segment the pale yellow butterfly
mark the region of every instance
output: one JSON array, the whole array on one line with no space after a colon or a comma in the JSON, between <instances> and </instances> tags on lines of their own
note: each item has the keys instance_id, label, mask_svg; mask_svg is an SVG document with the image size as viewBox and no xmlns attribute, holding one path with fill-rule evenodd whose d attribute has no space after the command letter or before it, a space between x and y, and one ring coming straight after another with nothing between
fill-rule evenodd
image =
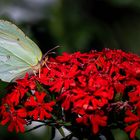
<instances>
[{"instance_id":1,"label":"pale yellow butterfly","mask_svg":"<svg viewBox=\"0 0 140 140\"><path fill-rule=\"evenodd\" d=\"M25 75L26 72L31 73L35 73L40 69L41 65L41 60L45 58L47 56L42 57L42 53L38 46L30 39L15 25L10 22L2 20L0 20L0 79L4 81L9 82Z\"/></svg>"}]
</instances>

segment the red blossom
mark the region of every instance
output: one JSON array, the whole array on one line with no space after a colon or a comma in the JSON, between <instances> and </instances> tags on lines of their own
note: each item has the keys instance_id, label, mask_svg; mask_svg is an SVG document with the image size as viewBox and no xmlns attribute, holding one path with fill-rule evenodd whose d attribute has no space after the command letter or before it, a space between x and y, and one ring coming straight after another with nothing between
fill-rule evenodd
<instances>
[{"instance_id":1,"label":"red blossom","mask_svg":"<svg viewBox=\"0 0 140 140\"><path fill-rule=\"evenodd\" d=\"M26 73L25 77L22 79L17 79L16 81L18 85L19 88L21 86L23 88L30 88L31 90L35 89L36 85L35 80L34 81L35 77L33 75L30 79L28 73Z\"/></svg>"},{"instance_id":2,"label":"red blossom","mask_svg":"<svg viewBox=\"0 0 140 140\"><path fill-rule=\"evenodd\" d=\"M3 107L2 112L2 118L1 125L4 125L9 122L9 123L8 129L11 133L15 128L16 132L24 132L25 130L24 125L27 123L25 119L27 115L25 108L23 108L16 110L12 107L8 108L8 110L5 106L5 111Z\"/></svg>"},{"instance_id":3,"label":"red blossom","mask_svg":"<svg viewBox=\"0 0 140 140\"><path fill-rule=\"evenodd\" d=\"M133 114L130 110L127 110L126 112L126 116L124 121L129 124L128 125L128 126L125 127L125 131L128 132L130 132L130 136L131 138L135 138L136 134L136 132L140 126L140 111L137 111L138 115Z\"/></svg>"},{"instance_id":4,"label":"red blossom","mask_svg":"<svg viewBox=\"0 0 140 140\"><path fill-rule=\"evenodd\" d=\"M16 105L18 104L23 97L27 92L28 90L22 87L18 88L15 88L9 96L10 96L9 100Z\"/></svg>"},{"instance_id":5,"label":"red blossom","mask_svg":"<svg viewBox=\"0 0 140 140\"><path fill-rule=\"evenodd\" d=\"M100 115L99 111L96 115L96 113L91 115L87 115L87 114L81 117L79 117L75 120L79 123L82 123L86 125L86 126L90 126L91 125L92 126L92 130L93 134L97 134L99 131L99 127L102 126L103 127L107 125L107 116L104 116Z\"/></svg>"},{"instance_id":6,"label":"red blossom","mask_svg":"<svg viewBox=\"0 0 140 140\"><path fill-rule=\"evenodd\" d=\"M96 120L94 123L99 121L99 116L97 121L91 113L97 110L101 110L105 113L103 109L105 106L109 106L109 103L116 105L116 107L119 107L118 105L112 102L113 100L118 102L127 94L130 98L130 102L134 103L134 105L138 107L140 106L138 84L139 86L139 79L135 79L139 74L140 60L137 56L130 53L126 53L120 50L112 50L106 49L101 52L93 51L89 53L83 53L77 52L73 54L69 54L65 53L61 56L56 57L54 65L50 64L51 71L41 74L46 76L45 80L45 84L50 86L51 92L58 92L61 94L57 97L57 101L61 102L61 104L65 111L69 111L67 110L82 116L77 120L83 120L83 122L86 122L86 118L93 118L90 120ZM98 125L95 124L93 128L94 133L98 132ZM116 110L122 110L128 107L122 108L121 106ZM105 116L104 124L107 125L107 119ZM130 69L134 63L135 68L132 70ZM126 99L129 108L133 108L129 104ZM115 100L114 99L115 96Z\"/></svg>"},{"instance_id":7,"label":"red blossom","mask_svg":"<svg viewBox=\"0 0 140 140\"><path fill-rule=\"evenodd\" d=\"M2 100L0 109L1 111L0 115L2 119L2 123L3 125L13 120L10 126L9 130L16 128L16 131L23 131L23 124L26 124L25 119L34 120L39 120L44 121L47 119L51 119L52 113L57 119L57 115L54 113L57 112L56 106L62 107L64 111L63 113L58 115L59 117L64 115L68 112L70 114L75 114L73 119L76 124L82 124L90 128L93 134L97 134L104 127L114 124L113 120L117 122L116 118L120 121L117 117L112 118L117 115L124 114L123 118L122 118L126 132L130 132L130 137L134 139L136 131L139 127L140 123L140 112L139 114L140 106L140 58L136 55L129 53L124 52L120 50L113 50L105 49L99 52L97 51L92 51L88 53L84 53L76 52L72 54L64 53L62 55L55 58L49 58L47 63L47 67L42 67L41 72L37 75L28 75L27 73L23 79L18 79L14 85L14 87ZM24 109L24 116L20 115L20 109ZM17 122L11 117L16 117ZM54 105L55 105L56 109L52 110ZM129 109L133 111L125 111ZM9 107L7 112L6 108ZM18 127L15 126L19 123ZM4 117L7 115L9 117Z\"/></svg>"},{"instance_id":8,"label":"red blossom","mask_svg":"<svg viewBox=\"0 0 140 140\"><path fill-rule=\"evenodd\" d=\"M49 113L54 109L52 108L55 104L55 102L53 101L49 102L45 102L44 97L45 99L46 93L42 92L41 93L37 92L35 92L35 94L29 97L25 103L25 107L32 107L31 111L28 111L28 115L33 117L34 120L39 120L37 119L44 120L46 117L46 119L51 118L51 114Z\"/></svg>"}]
</instances>

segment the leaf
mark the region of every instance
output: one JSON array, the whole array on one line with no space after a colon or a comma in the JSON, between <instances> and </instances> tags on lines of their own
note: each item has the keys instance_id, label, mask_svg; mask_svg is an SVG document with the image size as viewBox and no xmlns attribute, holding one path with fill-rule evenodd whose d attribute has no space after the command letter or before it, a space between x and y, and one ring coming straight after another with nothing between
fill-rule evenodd
<instances>
[{"instance_id":1,"label":"leaf","mask_svg":"<svg viewBox=\"0 0 140 140\"><path fill-rule=\"evenodd\" d=\"M65 137L65 134L62 127L61 127L59 128L58 129L58 130L63 137Z\"/></svg>"},{"instance_id":2,"label":"leaf","mask_svg":"<svg viewBox=\"0 0 140 140\"><path fill-rule=\"evenodd\" d=\"M46 136L47 134L46 140L52 140L52 127L47 125L46 128L47 126L47 131L46 134L47 132Z\"/></svg>"},{"instance_id":3,"label":"leaf","mask_svg":"<svg viewBox=\"0 0 140 140\"><path fill-rule=\"evenodd\" d=\"M137 138L140 139L140 129L138 129L136 133Z\"/></svg>"},{"instance_id":4,"label":"leaf","mask_svg":"<svg viewBox=\"0 0 140 140\"><path fill-rule=\"evenodd\" d=\"M112 135L114 136L114 140L129 140L129 138L126 132L118 128L116 129L111 129Z\"/></svg>"}]
</instances>

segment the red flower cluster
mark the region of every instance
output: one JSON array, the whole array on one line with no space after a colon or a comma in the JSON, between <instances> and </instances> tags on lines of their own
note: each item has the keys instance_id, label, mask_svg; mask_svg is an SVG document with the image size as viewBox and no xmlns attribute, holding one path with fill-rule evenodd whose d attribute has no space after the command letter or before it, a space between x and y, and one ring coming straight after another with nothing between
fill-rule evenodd
<instances>
[{"instance_id":1,"label":"red flower cluster","mask_svg":"<svg viewBox=\"0 0 140 140\"><path fill-rule=\"evenodd\" d=\"M9 122L8 130L11 131L16 130L16 132L24 132L25 130L24 126L27 125L28 125L29 121L32 121L49 119L52 117L51 114L53 107L55 104L55 102L53 101L47 101L47 94L44 92L39 91L36 84L35 77L33 76L30 78L29 79L27 73L26 75L24 78L24 79L17 80L17 82L13 90L4 97L2 101L2 105L0 107L1 124L4 125Z\"/></svg>"},{"instance_id":2,"label":"red flower cluster","mask_svg":"<svg viewBox=\"0 0 140 140\"><path fill-rule=\"evenodd\" d=\"M51 118L52 107L53 107L55 103L51 100L55 98L57 103L63 108L65 112L69 112L74 115L75 123L81 125L91 128L93 134L97 134L99 130L108 125L115 122L116 123L121 120L114 120L118 117L113 118L112 113L116 113L117 117L122 111L124 114L124 118L120 121L123 121L125 130L126 132L130 132L130 137L134 138L137 130L140 126L140 68L140 58L136 55L130 53L126 53L120 50L112 50L106 49L100 52L94 51L87 53L82 53L78 52L71 54L63 53L63 55L55 58L50 58L48 62L47 67L43 67L40 74L40 77L36 76L31 76L29 79L28 75L22 80L18 80L14 90L3 99L1 107L2 125L10 121L9 130L16 128L17 131L24 131L23 124L27 124L28 118L32 118L33 121L38 119L42 120ZM37 87L37 83L50 92L49 95L47 92L43 91L40 92ZM46 98L49 96L48 100Z\"/></svg>"},{"instance_id":3,"label":"red flower cluster","mask_svg":"<svg viewBox=\"0 0 140 140\"><path fill-rule=\"evenodd\" d=\"M135 55L130 53L126 53L120 50L112 50L106 49L100 52L92 51L89 53L83 53L77 52L73 54L69 54L65 53L61 56L56 57L56 59L52 59L49 65L50 70L46 68L43 69L40 77L39 82L49 86L51 92L59 92L59 95L56 101L60 101L63 108L66 111L77 114L77 118L74 119L78 122L76 123L81 123L87 126L91 126L94 134L95 134L99 131L99 127L107 126L107 121L109 117L110 111L113 111L113 107L117 113L123 110L124 112L128 109L133 110L135 107L140 108L140 102L139 98L140 92L140 58ZM127 132L132 130L126 129ZM133 137L136 135L134 133ZM127 121L124 122L128 123Z\"/></svg>"}]
</instances>

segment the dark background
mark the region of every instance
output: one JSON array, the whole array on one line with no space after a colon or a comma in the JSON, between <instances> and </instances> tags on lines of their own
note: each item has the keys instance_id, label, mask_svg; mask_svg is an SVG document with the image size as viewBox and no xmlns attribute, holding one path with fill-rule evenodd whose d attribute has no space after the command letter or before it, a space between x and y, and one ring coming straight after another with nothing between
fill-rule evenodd
<instances>
[{"instance_id":1,"label":"dark background","mask_svg":"<svg viewBox=\"0 0 140 140\"><path fill-rule=\"evenodd\" d=\"M73 52L77 51L86 52L92 49L101 50L104 48L119 49L129 52L140 54L140 0L0 0L0 19L8 20L14 23L28 35L31 39L35 41L41 49L43 53L47 52L50 49L58 45L61 47L55 51L60 54L65 51L68 52ZM47 134L45 129L41 129L45 132L38 132L23 134L8 133L5 127L0 127L0 140L23 140L21 139L47 140ZM2 89L4 85L0 85ZM122 138L119 135L119 140Z\"/></svg>"},{"instance_id":2,"label":"dark background","mask_svg":"<svg viewBox=\"0 0 140 140\"><path fill-rule=\"evenodd\" d=\"M37 43L44 53L48 50L58 45L63 46L57 50L60 52L65 52L63 51L71 52L80 51L85 52L94 49L100 50L103 48L112 48L121 49L135 53L140 54L140 0L77 0L17 0L0 0L0 15L1 19L5 19L9 20L13 22L17 25L30 37Z\"/></svg>"}]
</instances>

